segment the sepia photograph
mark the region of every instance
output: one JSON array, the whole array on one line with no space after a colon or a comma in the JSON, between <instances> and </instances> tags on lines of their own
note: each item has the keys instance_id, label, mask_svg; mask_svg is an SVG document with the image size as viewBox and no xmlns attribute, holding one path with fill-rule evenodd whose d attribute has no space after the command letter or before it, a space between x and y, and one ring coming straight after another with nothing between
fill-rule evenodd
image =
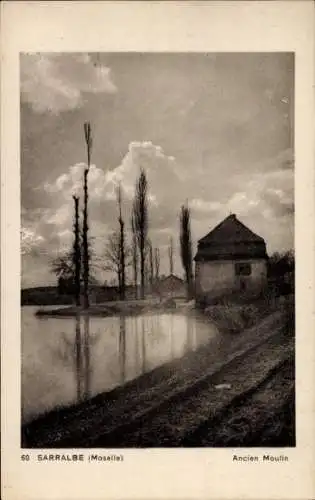
<instances>
[{"instance_id":1,"label":"sepia photograph","mask_svg":"<svg viewBox=\"0 0 315 500\"><path fill-rule=\"evenodd\" d=\"M295 447L295 263L294 228L294 52L22 52L20 56L21 270L21 447L46 449L89 448L183 448Z\"/></svg>"}]
</instances>

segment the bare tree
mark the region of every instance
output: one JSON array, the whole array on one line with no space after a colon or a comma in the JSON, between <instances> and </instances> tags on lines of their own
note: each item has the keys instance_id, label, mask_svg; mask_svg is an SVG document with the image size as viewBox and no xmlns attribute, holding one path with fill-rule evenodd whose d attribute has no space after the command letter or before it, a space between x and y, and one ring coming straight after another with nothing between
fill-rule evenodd
<instances>
[{"instance_id":1,"label":"bare tree","mask_svg":"<svg viewBox=\"0 0 315 500\"><path fill-rule=\"evenodd\" d=\"M73 195L74 205L74 233L73 256L73 261L75 289L75 295L76 305L80 307L81 277L81 256L80 233L79 208L79 197Z\"/></svg>"},{"instance_id":2,"label":"bare tree","mask_svg":"<svg viewBox=\"0 0 315 500\"><path fill-rule=\"evenodd\" d=\"M57 257L52 260L51 265L51 271L55 274L58 279L62 278L66 280L70 280L73 282L74 273L73 264L74 259L73 258L73 251L69 251L57 256Z\"/></svg>"},{"instance_id":3,"label":"bare tree","mask_svg":"<svg viewBox=\"0 0 315 500\"><path fill-rule=\"evenodd\" d=\"M159 279L160 265L160 253L159 248L155 248L154 251L154 266L155 280L157 283Z\"/></svg>"},{"instance_id":4,"label":"bare tree","mask_svg":"<svg viewBox=\"0 0 315 500\"><path fill-rule=\"evenodd\" d=\"M169 263L170 275L173 275L174 268L173 251L173 239L171 236L170 238L168 252L169 259Z\"/></svg>"},{"instance_id":5,"label":"bare tree","mask_svg":"<svg viewBox=\"0 0 315 500\"><path fill-rule=\"evenodd\" d=\"M144 299L145 291L145 259L146 247L148 228L148 216L147 197L148 185L146 175L143 169L141 169L139 177L136 183L136 188L134 204L135 227L136 231L140 257L140 266L141 288L141 299Z\"/></svg>"},{"instance_id":6,"label":"bare tree","mask_svg":"<svg viewBox=\"0 0 315 500\"><path fill-rule=\"evenodd\" d=\"M87 148L87 166L84 171L84 197L83 220L83 286L84 304L84 308L89 308L89 266L90 260L88 240L88 175L90 167L91 154L92 144L92 140L91 127L89 121L84 124L84 130L85 140Z\"/></svg>"},{"instance_id":7,"label":"bare tree","mask_svg":"<svg viewBox=\"0 0 315 500\"><path fill-rule=\"evenodd\" d=\"M137 235L135 221L135 210L134 206L133 206L131 218L132 240L132 259L133 275L133 279L135 290L135 297L137 300L138 296L138 261L137 240Z\"/></svg>"},{"instance_id":8,"label":"bare tree","mask_svg":"<svg viewBox=\"0 0 315 500\"><path fill-rule=\"evenodd\" d=\"M60 292L68 294L75 295L76 271L75 264L74 249L74 245L70 250L63 253L52 259L50 266L52 273L55 274L58 280L58 286ZM89 281L89 285L98 285L97 275L100 266L98 265L97 258L94 259L94 253L92 248L90 252L91 259L90 264ZM83 280L81 271L80 281L80 285ZM77 278L79 277L77 274ZM82 266L81 269L82 272Z\"/></svg>"},{"instance_id":9,"label":"bare tree","mask_svg":"<svg viewBox=\"0 0 315 500\"><path fill-rule=\"evenodd\" d=\"M116 274L118 283L119 289L121 289L121 261L120 240L120 236L118 232L113 232L109 237L105 250L105 255L104 253L105 261L104 270L113 272Z\"/></svg>"},{"instance_id":10,"label":"bare tree","mask_svg":"<svg viewBox=\"0 0 315 500\"><path fill-rule=\"evenodd\" d=\"M110 271L115 273L117 277L120 294L121 297L122 281L121 254L121 240L119 231L114 231L110 236L106 245L105 250L104 256L105 260L105 264L102 268L106 271ZM125 267L128 267L131 263L130 254L131 256L131 248L125 245L124 255L124 259Z\"/></svg>"},{"instance_id":11,"label":"bare tree","mask_svg":"<svg viewBox=\"0 0 315 500\"><path fill-rule=\"evenodd\" d=\"M180 215L180 241L181 257L182 263L185 273L187 288L187 297L188 299L192 298L192 243L191 239L190 218L190 211L187 203L186 205L182 205Z\"/></svg>"},{"instance_id":12,"label":"bare tree","mask_svg":"<svg viewBox=\"0 0 315 500\"><path fill-rule=\"evenodd\" d=\"M117 192L117 198L119 210L119 219L118 217L119 225L119 236L120 266L119 264L120 270L120 299L125 301L125 250L126 252L125 243L125 228L124 221L122 217L122 208L121 187L120 183Z\"/></svg>"}]
</instances>

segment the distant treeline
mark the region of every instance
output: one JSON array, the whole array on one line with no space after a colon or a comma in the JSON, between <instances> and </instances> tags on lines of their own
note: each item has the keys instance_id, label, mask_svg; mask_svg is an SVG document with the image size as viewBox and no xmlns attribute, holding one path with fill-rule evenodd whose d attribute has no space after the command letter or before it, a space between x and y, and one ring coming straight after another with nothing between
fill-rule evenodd
<instances>
[{"instance_id":1,"label":"distant treeline","mask_svg":"<svg viewBox=\"0 0 315 500\"><path fill-rule=\"evenodd\" d=\"M38 287L23 289L21 291L21 305L53 305L72 304L73 300L72 296L61 296L58 292L58 288L55 286L47 286L45 287Z\"/></svg>"},{"instance_id":2,"label":"distant treeline","mask_svg":"<svg viewBox=\"0 0 315 500\"><path fill-rule=\"evenodd\" d=\"M30 305L36 305L40 306L49 305L70 305L74 303L74 299L73 294L65 293L61 293L57 286L41 286L43 287L38 287L23 289L21 291L21 306ZM119 291L118 287L110 286L95 286L91 292L93 296L93 302L98 303L113 300L118 300L119 296ZM134 292L130 290L129 292L131 296Z\"/></svg>"}]
</instances>

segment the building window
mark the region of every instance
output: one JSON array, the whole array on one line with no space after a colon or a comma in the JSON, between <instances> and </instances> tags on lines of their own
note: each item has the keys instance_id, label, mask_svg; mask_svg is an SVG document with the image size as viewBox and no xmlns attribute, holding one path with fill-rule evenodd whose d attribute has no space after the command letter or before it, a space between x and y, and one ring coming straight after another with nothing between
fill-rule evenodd
<instances>
[{"instance_id":1,"label":"building window","mask_svg":"<svg viewBox=\"0 0 315 500\"><path fill-rule=\"evenodd\" d=\"M251 275L251 264L249 263L236 263L235 266L235 272L236 276L247 276Z\"/></svg>"}]
</instances>

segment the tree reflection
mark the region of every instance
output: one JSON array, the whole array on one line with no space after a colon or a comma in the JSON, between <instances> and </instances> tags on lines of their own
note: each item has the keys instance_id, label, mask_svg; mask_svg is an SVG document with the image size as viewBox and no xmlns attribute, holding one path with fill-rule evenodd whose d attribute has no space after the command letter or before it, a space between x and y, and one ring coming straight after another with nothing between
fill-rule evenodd
<instances>
[{"instance_id":1,"label":"tree reflection","mask_svg":"<svg viewBox=\"0 0 315 500\"><path fill-rule=\"evenodd\" d=\"M83 337L84 341L84 359L83 378L84 382L83 399L89 399L91 390L90 384L91 378L90 355L91 355L90 350L90 319L88 315L84 315L84 333Z\"/></svg>"},{"instance_id":2,"label":"tree reflection","mask_svg":"<svg viewBox=\"0 0 315 500\"><path fill-rule=\"evenodd\" d=\"M76 394L76 398L78 402L85 400L91 397L91 382L92 370L93 368L91 364L91 348L99 339L99 334L91 337L90 332L90 319L88 315L83 316L83 331L81 317L78 313L75 320L75 329L74 342L73 338L69 338L65 333L61 334L58 348L55 352L57 358L62 360L63 363L73 367L75 378Z\"/></svg>"},{"instance_id":3,"label":"tree reflection","mask_svg":"<svg viewBox=\"0 0 315 500\"><path fill-rule=\"evenodd\" d=\"M77 396L77 400L80 401L82 397L81 395L82 391L82 383L81 379L82 369L82 363L81 340L80 315L76 315L75 332L75 353L76 365L75 370L76 376Z\"/></svg>"},{"instance_id":4,"label":"tree reflection","mask_svg":"<svg viewBox=\"0 0 315 500\"><path fill-rule=\"evenodd\" d=\"M135 315L132 319L133 329L133 333L135 341L135 350L134 354L135 364L135 373L137 377L140 373L141 371L140 360L140 353L139 340L138 329L137 318Z\"/></svg>"},{"instance_id":5,"label":"tree reflection","mask_svg":"<svg viewBox=\"0 0 315 500\"><path fill-rule=\"evenodd\" d=\"M145 319L142 315L140 319L141 325L141 331L142 349L142 373L145 373L146 369L146 346L145 341L146 343L145 334L145 322L144 324Z\"/></svg>"},{"instance_id":6,"label":"tree reflection","mask_svg":"<svg viewBox=\"0 0 315 500\"><path fill-rule=\"evenodd\" d=\"M81 321L81 315L76 315L75 346L75 358L76 362L75 371L76 377L77 399L78 402L90 398L91 394L91 389L90 385L91 377L91 365L90 360L91 354L90 319L88 315L85 315L83 319L83 334L82 336ZM96 339L92 340L94 344Z\"/></svg>"},{"instance_id":7,"label":"tree reflection","mask_svg":"<svg viewBox=\"0 0 315 500\"><path fill-rule=\"evenodd\" d=\"M120 376L120 380L121 384L125 383L126 379L126 319L124 316L120 316L119 321L119 345L118 350L119 358Z\"/></svg>"}]
</instances>

